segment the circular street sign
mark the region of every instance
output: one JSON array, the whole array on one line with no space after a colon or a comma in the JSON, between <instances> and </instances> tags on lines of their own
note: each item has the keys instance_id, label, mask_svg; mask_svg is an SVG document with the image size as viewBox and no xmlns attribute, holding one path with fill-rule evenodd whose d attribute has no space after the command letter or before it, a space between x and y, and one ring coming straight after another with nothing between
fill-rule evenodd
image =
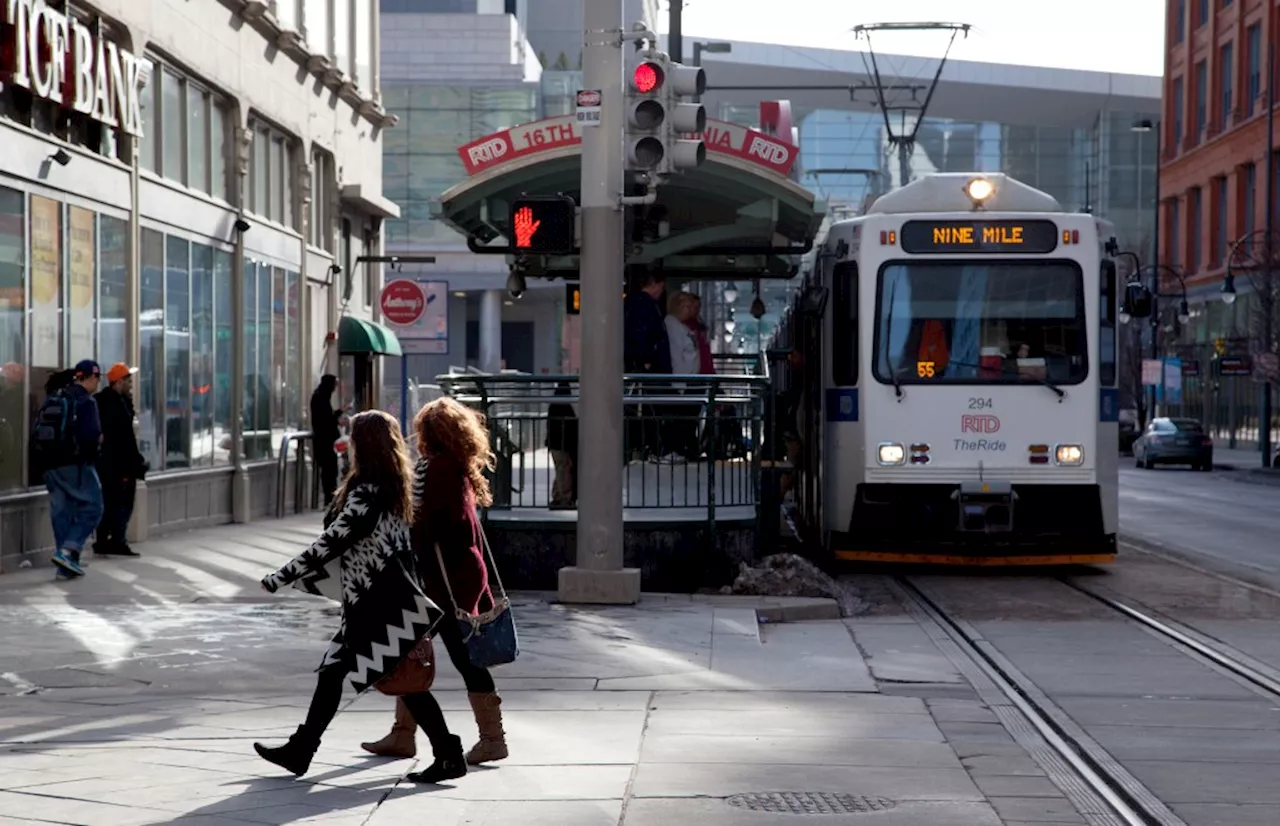
<instances>
[{"instance_id":1,"label":"circular street sign","mask_svg":"<svg viewBox=\"0 0 1280 826\"><path fill-rule=\"evenodd\" d=\"M413 281L402 279L387 283L381 294L380 304L383 317L393 325L406 326L416 323L422 315L426 304L425 294L419 285Z\"/></svg>"}]
</instances>

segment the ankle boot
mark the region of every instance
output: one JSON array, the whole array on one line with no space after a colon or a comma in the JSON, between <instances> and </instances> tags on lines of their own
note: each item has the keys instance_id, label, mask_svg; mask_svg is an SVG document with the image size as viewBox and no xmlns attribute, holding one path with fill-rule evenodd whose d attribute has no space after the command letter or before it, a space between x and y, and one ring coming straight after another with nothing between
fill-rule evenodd
<instances>
[{"instance_id":1,"label":"ankle boot","mask_svg":"<svg viewBox=\"0 0 1280 826\"><path fill-rule=\"evenodd\" d=\"M434 751L434 762L425 770L408 774L407 778L410 782L434 784L466 776L468 769L460 738L453 735L447 735L440 747Z\"/></svg>"},{"instance_id":2,"label":"ankle boot","mask_svg":"<svg viewBox=\"0 0 1280 826\"><path fill-rule=\"evenodd\" d=\"M467 764L474 765L502 760L508 757L508 752L502 720L501 699L497 693L479 694L469 692L468 697L473 711L480 736L479 740L466 756Z\"/></svg>"},{"instance_id":3,"label":"ankle boot","mask_svg":"<svg viewBox=\"0 0 1280 826\"><path fill-rule=\"evenodd\" d=\"M286 770L296 777L302 775L307 771L319 745L319 740L307 734L304 727L300 726L284 745L277 747L267 747L260 743L254 743L255 750L264 759Z\"/></svg>"},{"instance_id":4,"label":"ankle boot","mask_svg":"<svg viewBox=\"0 0 1280 826\"><path fill-rule=\"evenodd\" d=\"M395 707L395 719L391 732L379 741L362 743L363 749L377 756L397 758L412 758L416 756L416 745L415 738L417 726L409 710L402 700L397 699Z\"/></svg>"}]
</instances>

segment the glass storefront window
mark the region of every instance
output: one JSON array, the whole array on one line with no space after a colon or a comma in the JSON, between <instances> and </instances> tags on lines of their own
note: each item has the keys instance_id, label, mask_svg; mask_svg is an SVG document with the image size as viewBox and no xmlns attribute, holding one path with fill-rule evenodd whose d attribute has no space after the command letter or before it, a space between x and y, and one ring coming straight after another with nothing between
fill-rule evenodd
<instances>
[{"instance_id":1,"label":"glass storefront window","mask_svg":"<svg viewBox=\"0 0 1280 826\"><path fill-rule=\"evenodd\" d=\"M301 293L302 288L298 272L286 272L286 328L287 332L286 359L286 422L290 428L298 428L301 423L302 378Z\"/></svg>"},{"instance_id":2,"label":"glass storefront window","mask_svg":"<svg viewBox=\"0 0 1280 826\"><path fill-rule=\"evenodd\" d=\"M257 339L255 351L257 357L256 372L257 402L254 429L260 436L259 455L250 458L271 458L275 441L272 437L272 416L273 384L271 335L272 331L272 267L261 263L258 268L257 306L255 330Z\"/></svg>"},{"instance_id":3,"label":"glass storefront window","mask_svg":"<svg viewBox=\"0 0 1280 826\"><path fill-rule=\"evenodd\" d=\"M141 98L142 128L143 134L140 144L139 162L142 168L155 173L158 169L157 156L159 144L157 137L159 125L159 113L156 75L153 74L151 81L143 87L140 93Z\"/></svg>"},{"instance_id":4,"label":"glass storefront window","mask_svg":"<svg viewBox=\"0 0 1280 826\"><path fill-rule=\"evenodd\" d=\"M97 250L96 213L74 206L69 208L68 257L69 285L67 307L67 323L70 345L67 361L71 365L82 359L96 359L96 265Z\"/></svg>"},{"instance_id":5,"label":"glass storefront window","mask_svg":"<svg viewBox=\"0 0 1280 826\"><path fill-rule=\"evenodd\" d=\"M215 307L214 296L213 249L200 243L191 246L191 417L191 467L208 467L213 465L215 440L214 424L217 399L213 376L216 356L214 341Z\"/></svg>"},{"instance_id":6,"label":"glass storefront window","mask_svg":"<svg viewBox=\"0 0 1280 826\"><path fill-rule=\"evenodd\" d=\"M100 363L104 366L127 360L127 326L130 319L127 248L128 224L126 220L100 215L99 319L98 323L99 335L98 350Z\"/></svg>"},{"instance_id":7,"label":"glass storefront window","mask_svg":"<svg viewBox=\"0 0 1280 826\"><path fill-rule=\"evenodd\" d=\"M0 492L23 487L23 452L26 440L24 385L25 343L25 316L26 294L24 272L26 229L25 195L21 192L0 188Z\"/></svg>"},{"instance_id":8,"label":"glass storefront window","mask_svg":"<svg viewBox=\"0 0 1280 826\"><path fill-rule=\"evenodd\" d=\"M33 195L30 199L30 252L29 261L31 341L29 387L29 411L34 411L44 398L44 386L50 375L65 366L62 323L63 301L63 263L62 228L63 204L46 198Z\"/></svg>"},{"instance_id":9,"label":"glass storefront window","mask_svg":"<svg viewBox=\"0 0 1280 826\"><path fill-rule=\"evenodd\" d=\"M164 346L165 352L165 469L191 467L190 408L191 378L190 275L190 244L186 240L169 236L166 245Z\"/></svg>"},{"instance_id":10,"label":"glass storefront window","mask_svg":"<svg viewBox=\"0 0 1280 826\"><path fill-rule=\"evenodd\" d=\"M181 77L166 70L157 77L161 80L161 148L163 159L161 173L164 177L186 184L184 131L186 114L183 102L183 91Z\"/></svg>"},{"instance_id":11,"label":"glass storefront window","mask_svg":"<svg viewBox=\"0 0 1280 826\"><path fill-rule=\"evenodd\" d=\"M244 435L244 452L247 459L263 458L266 453L260 448L264 437L257 432L259 386L257 350L258 338L256 328L257 319L258 263L247 259L244 266L244 283L242 343L244 350L244 408L241 412Z\"/></svg>"},{"instance_id":12,"label":"glass storefront window","mask_svg":"<svg viewBox=\"0 0 1280 826\"><path fill-rule=\"evenodd\" d=\"M214 463L220 465L231 463L232 399L233 338L236 324L233 312L232 284L233 270L233 259L230 253L215 249L213 285L215 330L213 388L214 407L213 424Z\"/></svg>"},{"instance_id":13,"label":"glass storefront window","mask_svg":"<svg viewBox=\"0 0 1280 826\"><path fill-rule=\"evenodd\" d=\"M143 228L141 246L142 256L140 326L140 361L135 392L135 400L139 423L139 448L154 470L162 470L164 466L161 455L164 414L164 367L163 342L165 315L164 290L164 262L165 244L163 233Z\"/></svg>"},{"instance_id":14,"label":"glass storefront window","mask_svg":"<svg viewBox=\"0 0 1280 826\"><path fill-rule=\"evenodd\" d=\"M285 270L273 267L272 275L271 331L272 339L271 387L272 407L271 423L274 430L272 444L277 445L283 433L286 420L285 400L286 372L286 316L285 307L286 299Z\"/></svg>"}]
</instances>

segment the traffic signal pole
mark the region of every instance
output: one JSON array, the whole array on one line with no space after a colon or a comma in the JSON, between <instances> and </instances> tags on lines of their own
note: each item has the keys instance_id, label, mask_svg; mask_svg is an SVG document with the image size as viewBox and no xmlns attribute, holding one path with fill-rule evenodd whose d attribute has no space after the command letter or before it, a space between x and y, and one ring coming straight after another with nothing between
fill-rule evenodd
<instances>
[{"instance_id":1,"label":"traffic signal pole","mask_svg":"<svg viewBox=\"0 0 1280 826\"><path fill-rule=\"evenodd\" d=\"M624 568L623 482L623 308L621 297L624 282L623 141L624 108L622 0L587 0L583 4L584 39L583 86L602 92L600 126L578 126L582 133L581 168L581 359L579 390L579 455L585 459L578 467L578 509L576 565L559 570L559 599L565 603L635 604L640 596L640 570Z\"/></svg>"}]
</instances>

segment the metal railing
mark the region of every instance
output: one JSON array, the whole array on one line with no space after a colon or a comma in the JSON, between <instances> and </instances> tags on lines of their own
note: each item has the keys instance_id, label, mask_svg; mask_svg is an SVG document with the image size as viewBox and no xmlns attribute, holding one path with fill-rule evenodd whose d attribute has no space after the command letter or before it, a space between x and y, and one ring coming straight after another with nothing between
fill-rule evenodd
<instances>
[{"instance_id":1,"label":"metal railing","mask_svg":"<svg viewBox=\"0 0 1280 826\"><path fill-rule=\"evenodd\" d=\"M309 487L311 494L310 509L315 510L318 505L317 499L319 492L318 479L314 478L318 473L318 465L313 461L308 461L306 445L311 444L313 434L308 431L291 431L285 433L281 439L277 456L276 500L276 518L283 518L286 513L286 499L285 492L287 484L290 447L295 442L298 446L295 456L294 489L293 493L295 512L300 513L308 509L306 493Z\"/></svg>"},{"instance_id":2,"label":"metal railing","mask_svg":"<svg viewBox=\"0 0 1280 826\"><path fill-rule=\"evenodd\" d=\"M720 358L721 375L629 375L624 377L624 508L635 509L689 510L689 520L715 522L717 511L726 508L759 508L761 491L761 467L769 408L769 380L766 362L754 355ZM576 508L576 462L590 460L590 449L578 453L577 430L578 376L488 375L443 375L436 379L442 390L485 414L497 463L492 479L495 510Z\"/></svg>"}]
</instances>

